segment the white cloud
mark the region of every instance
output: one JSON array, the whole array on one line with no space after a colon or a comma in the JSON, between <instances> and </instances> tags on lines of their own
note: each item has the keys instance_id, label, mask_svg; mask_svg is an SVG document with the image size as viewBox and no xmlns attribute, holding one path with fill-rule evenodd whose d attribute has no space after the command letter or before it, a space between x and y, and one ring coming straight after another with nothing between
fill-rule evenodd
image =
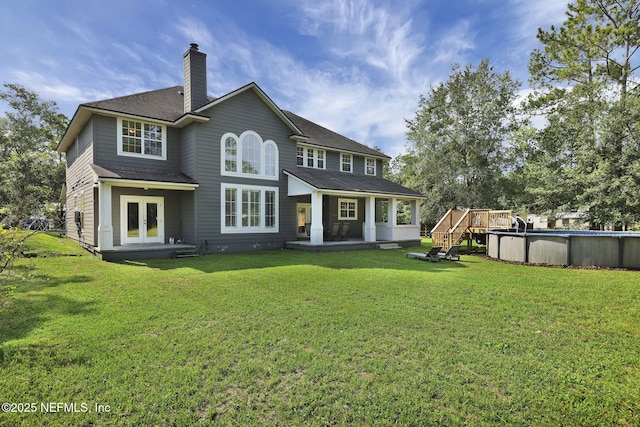
<instances>
[{"instance_id":1,"label":"white cloud","mask_svg":"<svg viewBox=\"0 0 640 427\"><path fill-rule=\"evenodd\" d=\"M566 18L565 13L567 9L568 1L556 0L510 0L512 10L514 17L512 21L511 32L515 41L517 41L517 48L528 55L538 44L536 37L539 28L547 29L552 25L560 25Z\"/></svg>"},{"instance_id":2,"label":"white cloud","mask_svg":"<svg viewBox=\"0 0 640 427\"><path fill-rule=\"evenodd\" d=\"M16 70L12 72L11 78L16 81L26 88L37 93L43 99L53 99L61 101L66 101L81 102L86 100L82 91L77 87L64 83L57 79L53 79L38 73L30 73Z\"/></svg>"},{"instance_id":3,"label":"white cloud","mask_svg":"<svg viewBox=\"0 0 640 427\"><path fill-rule=\"evenodd\" d=\"M411 2L389 4L364 0L333 0L321 2L310 0L292 3L302 17L298 30L303 34L311 35L321 40L323 45L334 56L362 62L385 72L390 78L399 79L403 77L412 64L423 51L425 40L421 33L413 31L412 8Z\"/></svg>"},{"instance_id":4,"label":"white cloud","mask_svg":"<svg viewBox=\"0 0 640 427\"><path fill-rule=\"evenodd\" d=\"M463 61L465 55L471 50L475 48L474 37L469 20L460 20L439 39L435 44L433 62L436 63L442 63L448 66L454 63L459 63Z\"/></svg>"},{"instance_id":5,"label":"white cloud","mask_svg":"<svg viewBox=\"0 0 640 427\"><path fill-rule=\"evenodd\" d=\"M202 46L209 47L214 45L214 39L213 35L206 24L199 19L188 17L178 18L174 28L179 34L190 42L197 43Z\"/></svg>"}]
</instances>

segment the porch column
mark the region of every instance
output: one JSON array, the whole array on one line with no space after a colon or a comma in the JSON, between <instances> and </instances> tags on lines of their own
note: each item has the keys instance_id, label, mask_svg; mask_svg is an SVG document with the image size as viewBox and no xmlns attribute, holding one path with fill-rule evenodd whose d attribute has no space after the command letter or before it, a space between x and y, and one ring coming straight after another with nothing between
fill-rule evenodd
<instances>
[{"instance_id":1,"label":"porch column","mask_svg":"<svg viewBox=\"0 0 640 427\"><path fill-rule=\"evenodd\" d=\"M413 200L412 203L411 207L412 215L412 224L415 225L420 225L420 210L419 201L417 200Z\"/></svg>"},{"instance_id":2,"label":"porch column","mask_svg":"<svg viewBox=\"0 0 640 427\"><path fill-rule=\"evenodd\" d=\"M108 250L113 249L113 238L112 215L112 189L111 185L101 182L99 183L99 201L98 205L99 211L98 238L98 247L102 250Z\"/></svg>"},{"instance_id":3,"label":"porch column","mask_svg":"<svg viewBox=\"0 0 640 427\"><path fill-rule=\"evenodd\" d=\"M388 221L393 231L397 225L397 199L392 197L389 201L388 208L389 209L388 216Z\"/></svg>"},{"instance_id":4,"label":"porch column","mask_svg":"<svg viewBox=\"0 0 640 427\"><path fill-rule=\"evenodd\" d=\"M376 235L375 212L375 197L367 197L365 200L365 211L364 234L364 240L367 242L376 242Z\"/></svg>"},{"instance_id":5,"label":"porch column","mask_svg":"<svg viewBox=\"0 0 640 427\"><path fill-rule=\"evenodd\" d=\"M314 245L322 245L323 243L322 207L322 201L323 197L321 192L313 191L311 194L311 220L310 243Z\"/></svg>"}]
</instances>

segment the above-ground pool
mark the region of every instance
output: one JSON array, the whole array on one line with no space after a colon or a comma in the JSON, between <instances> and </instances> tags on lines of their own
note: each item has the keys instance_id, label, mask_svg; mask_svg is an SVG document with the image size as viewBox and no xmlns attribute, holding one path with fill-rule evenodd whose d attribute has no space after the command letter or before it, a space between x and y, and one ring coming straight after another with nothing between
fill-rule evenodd
<instances>
[{"instance_id":1,"label":"above-ground pool","mask_svg":"<svg viewBox=\"0 0 640 427\"><path fill-rule=\"evenodd\" d=\"M583 231L551 230L553 231L529 231L525 232L507 231L489 231L487 242L487 253L489 257L505 260L537 264L588 266L597 266L617 268L640 269L640 233L629 232Z\"/></svg>"}]
</instances>

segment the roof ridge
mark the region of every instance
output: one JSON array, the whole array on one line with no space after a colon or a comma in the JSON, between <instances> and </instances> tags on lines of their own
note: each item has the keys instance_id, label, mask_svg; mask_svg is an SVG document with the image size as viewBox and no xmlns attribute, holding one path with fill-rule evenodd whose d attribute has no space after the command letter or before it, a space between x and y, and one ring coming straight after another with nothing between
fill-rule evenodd
<instances>
[{"instance_id":1,"label":"roof ridge","mask_svg":"<svg viewBox=\"0 0 640 427\"><path fill-rule=\"evenodd\" d=\"M156 92L168 91L173 89L184 90L184 86L179 85L163 88L158 89L148 90L142 92L138 92L131 94L96 100L81 104L79 105L86 105L100 103L109 101L120 100L133 97L149 94Z\"/></svg>"}]
</instances>

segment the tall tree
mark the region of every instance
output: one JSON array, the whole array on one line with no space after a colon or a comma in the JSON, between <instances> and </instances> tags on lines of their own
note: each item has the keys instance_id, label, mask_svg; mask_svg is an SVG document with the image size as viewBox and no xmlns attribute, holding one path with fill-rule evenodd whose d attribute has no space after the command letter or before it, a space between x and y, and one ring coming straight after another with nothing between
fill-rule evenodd
<instances>
[{"instance_id":1,"label":"tall tree","mask_svg":"<svg viewBox=\"0 0 640 427\"><path fill-rule=\"evenodd\" d=\"M408 153L398 158L395 163L396 177L405 184L418 190L429 197L423 205L421 214L423 222L434 224L447 209L458 206L473 208L487 207L498 208L504 203L504 195L501 191L508 155L507 142L511 134L519 126L514 103L520 83L513 79L508 72L501 74L495 72L488 59L483 59L477 67L468 66L463 69L455 64L447 81L431 88L427 96L420 96L419 108L413 120L407 120L407 139L412 144Z\"/></svg>"},{"instance_id":2,"label":"tall tree","mask_svg":"<svg viewBox=\"0 0 640 427\"><path fill-rule=\"evenodd\" d=\"M537 158L543 162L555 152L561 157L561 161L544 165L540 162L534 165L539 170L547 169L547 175L567 177L565 184L575 194L573 200L566 200L565 204L587 209L591 220L597 223L616 223L619 227L640 220L637 189L640 185L640 176L637 172L640 155L638 135L638 99L640 95L640 3L636 0L578 0L568 6L566 21L558 28L552 26L549 31L539 30L538 38L544 46L532 53L529 65L532 83L540 90L536 95L533 105L549 119L548 125L538 136L536 150L545 150L545 154ZM544 182L529 180L530 190L534 191L558 185L554 180Z\"/></svg>"},{"instance_id":3,"label":"tall tree","mask_svg":"<svg viewBox=\"0 0 640 427\"><path fill-rule=\"evenodd\" d=\"M58 202L61 187L64 181L64 164L61 157L54 151L66 128L68 121L67 117L59 113L55 102L41 100L38 95L17 84L4 84L5 90L0 92L0 100L4 101L10 108L0 120L0 208L20 218L39 213L47 203Z\"/></svg>"}]
</instances>

